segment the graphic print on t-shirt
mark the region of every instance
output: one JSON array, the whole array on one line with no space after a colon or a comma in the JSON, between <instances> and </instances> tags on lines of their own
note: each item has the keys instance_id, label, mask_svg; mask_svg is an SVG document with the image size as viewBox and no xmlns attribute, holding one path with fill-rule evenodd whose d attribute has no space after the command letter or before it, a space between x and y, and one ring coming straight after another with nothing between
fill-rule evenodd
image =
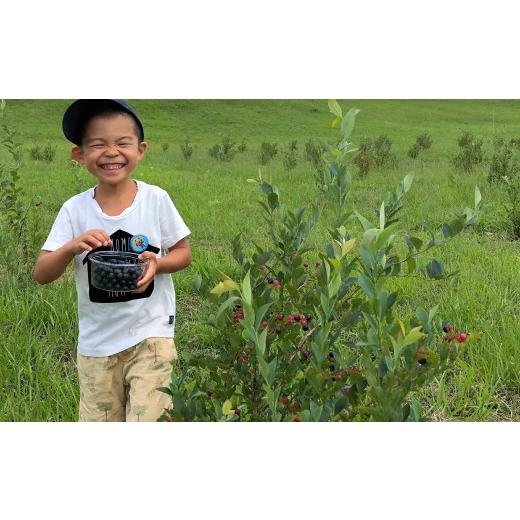
<instances>
[{"instance_id":1,"label":"graphic print on t-shirt","mask_svg":"<svg viewBox=\"0 0 520 520\"><path fill-rule=\"evenodd\" d=\"M137 299L150 297L154 289L154 281L152 281L145 291L141 293L110 291L105 291L97 288L92 285L91 276L91 262L89 257L92 253L102 251L116 251L133 252L133 248L131 247L132 239L135 235L119 229L110 235L112 242L112 247L101 247L94 249L87 254L83 260L83 265L87 264L88 273L89 295L90 301L97 303L106 303L125 302ZM158 255L160 249L142 240L138 241L141 246L146 246L146 248L141 247L142 251L150 251ZM143 234L138 237L145 237Z\"/></svg>"}]
</instances>

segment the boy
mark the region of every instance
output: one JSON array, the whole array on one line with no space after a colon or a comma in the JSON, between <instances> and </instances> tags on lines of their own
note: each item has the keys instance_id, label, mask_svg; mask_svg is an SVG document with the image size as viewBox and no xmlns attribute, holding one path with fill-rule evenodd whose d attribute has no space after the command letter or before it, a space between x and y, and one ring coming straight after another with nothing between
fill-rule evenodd
<instances>
[{"instance_id":1,"label":"boy","mask_svg":"<svg viewBox=\"0 0 520 520\"><path fill-rule=\"evenodd\" d=\"M97 178L97 186L66 201L59 212L35 266L33 276L41 284L50 283L61 276L70 262L74 259L79 318L79 332L77 360L80 384L79 421L155 421L169 405L168 396L156 389L169 385L172 363L178 358L173 339L175 319L175 295L171 274L191 264L191 251L186 238L190 233L166 191L156 186L133 180L131 175L146 151L143 126L134 110L124 100L76 100L66 111L63 118L63 133L74 145L71 156ZM89 255L93 252L102 250L133 251L150 263L135 292L115 292L99 290L91 284Z\"/></svg>"}]
</instances>

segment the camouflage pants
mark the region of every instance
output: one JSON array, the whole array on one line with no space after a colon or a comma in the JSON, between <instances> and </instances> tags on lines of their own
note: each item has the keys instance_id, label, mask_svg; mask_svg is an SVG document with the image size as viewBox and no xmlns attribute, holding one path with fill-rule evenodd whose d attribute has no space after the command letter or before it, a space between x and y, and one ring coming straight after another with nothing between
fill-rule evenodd
<instances>
[{"instance_id":1,"label":"camouflage pants","mask_svg":"<svg viewBox=\"0 0 520 520\"><path fill-rule=\"evenodd\" d=\"M148 338L135 346L108 357L97 357L77 355L77 362L80 384L79 421L156 421L165 409L171 406L170 396L157 390L160 386L169 386L172 365L178 358L173 338Z\"/></svg>"}]
</instances>

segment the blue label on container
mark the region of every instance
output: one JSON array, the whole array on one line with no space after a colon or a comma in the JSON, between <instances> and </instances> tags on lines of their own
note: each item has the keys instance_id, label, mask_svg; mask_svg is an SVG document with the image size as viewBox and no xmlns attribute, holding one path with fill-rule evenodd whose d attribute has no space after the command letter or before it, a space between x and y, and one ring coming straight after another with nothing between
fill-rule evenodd
<instances>
[{"instance_id":1,"label":"blue label on container","mask_svg":"<svg viewBox=\"0 0 520 520\"><path fill-rule=\"evenodd\" d=\"M130 247L133 252L137 253L141 253L147 249L149 242L148 238L144 235L140 234L132 236L132 237L130 241Z\"/></svg>"}]
</instances>

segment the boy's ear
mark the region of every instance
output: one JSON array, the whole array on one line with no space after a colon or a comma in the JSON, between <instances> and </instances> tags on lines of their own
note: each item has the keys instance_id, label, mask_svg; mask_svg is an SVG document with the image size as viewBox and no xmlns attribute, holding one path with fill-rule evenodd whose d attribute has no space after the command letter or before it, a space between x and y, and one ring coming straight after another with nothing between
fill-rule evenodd
<instances>
[{"instance_id":1,"label":"boy's ear","mask_svg":"<svg viewBox=\"0 0 520 520\"><path fill-rule=\"evenodd\" d=\"M142 141L138 146L139 154L139 158L140 160L143 156L148 146L146 142Z\"/></svg>"},{"instance_id":2,"label":"boy's ear","mask_svg":"<svg viewBox=\"0 0 520 520\"><path fill-rule=\"evenodd\" d=\"M74 160L80 163L83 163L83 152L81 148L82 147L74 146L71 151L71 155Z\"/></svg>"}]
</instances>

